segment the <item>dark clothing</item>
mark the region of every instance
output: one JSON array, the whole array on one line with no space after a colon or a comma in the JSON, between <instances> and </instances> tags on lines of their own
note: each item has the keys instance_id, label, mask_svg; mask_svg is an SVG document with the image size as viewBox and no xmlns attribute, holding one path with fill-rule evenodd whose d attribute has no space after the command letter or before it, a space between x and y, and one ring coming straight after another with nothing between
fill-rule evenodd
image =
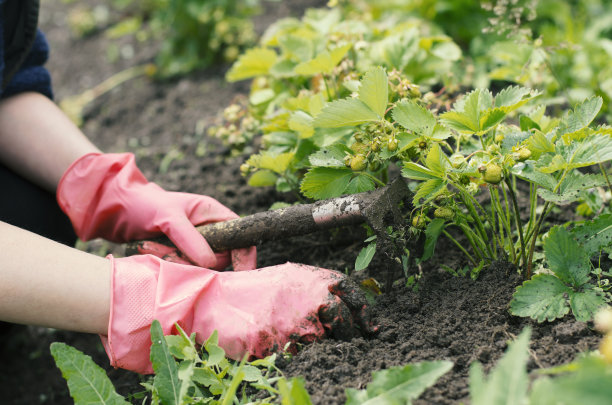
<instances>
[{"instance_id":1,"label":"dark clothing","mask_svg":"<svg viewBox=\"0 0 612 405\"><path fill-rule=\"evenodd\" d=\"M49 48L43 35L37 28L39 5L39 0L0 0L0 98L4 98L27 91L36 91L52 99L50 75L43 65L48 57ZM0 185L2 192L0 199L0 220L68 245L74 245L76 237L68 218L59 208L54 195L26 180L0 163ZM31 112L34 119L37 113Z\"/></svg>"},{"instance_id":2,"label":"dark clothing","mask_svg":"<svg viewBox=\"0 0 612 405\"><path fill-rule=\"evenodd\" d=\"M70 246L74 246L77 238L69 219L61 210L54 195L26 180L0 164L0 184L2 188L2 196L0 200L0 221L2 221Z\"/></svg>"},{"instance_id":3,"label":"dark clothing","mask_svg":"<svg viewBox=\"0 0 612 405\"><path fill-rule=\"evenodd\" d=\"M0 59L1 97L5 97L26 91L37 91L52 99L51 82L50 75L43 65L48 58L49 48L43 34L37 29L39 6L39 0L0 0Z\"/></svg>"}]
</instances>

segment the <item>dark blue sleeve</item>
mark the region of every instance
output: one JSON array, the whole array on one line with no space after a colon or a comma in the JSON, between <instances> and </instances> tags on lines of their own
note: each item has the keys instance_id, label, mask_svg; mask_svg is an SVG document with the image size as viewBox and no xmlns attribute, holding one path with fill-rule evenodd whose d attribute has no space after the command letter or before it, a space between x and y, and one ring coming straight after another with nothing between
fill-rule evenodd
<instances>
[{"instance_id":1,"label":"dark blue sleeve","mask_svg":"<svg viewBox=\"0 0 612 405\"><path fill-rule=\"evenodd\" d=\"M34 42L30 51L23 64L10 81L2 93L2 97L6 97L16 94L29 91L38 92L53 100L53 95L50 74L43 65L47 61L49 53L49 46L42 32L38 29Z\"/></svg>"}]
</instances>

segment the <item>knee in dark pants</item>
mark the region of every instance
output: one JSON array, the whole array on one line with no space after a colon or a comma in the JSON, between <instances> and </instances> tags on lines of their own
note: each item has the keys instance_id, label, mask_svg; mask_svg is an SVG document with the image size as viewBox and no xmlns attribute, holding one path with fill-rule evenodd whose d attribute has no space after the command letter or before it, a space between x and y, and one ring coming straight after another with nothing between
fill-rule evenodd
<instances>
[{"instance_id":1,"label":"knee in dark pants","mask_svg":"<svg viewBox=\"0 0 612 405\"><path fill-rule=\"evenodd\" d=\"M61 210L56 200L55 195L28 181L4 166L0 164L0 185L2 189L2 196L0 200L0 220L72 247L76 243L77 237L68 218Z\"/></svg>"}]
</instances>

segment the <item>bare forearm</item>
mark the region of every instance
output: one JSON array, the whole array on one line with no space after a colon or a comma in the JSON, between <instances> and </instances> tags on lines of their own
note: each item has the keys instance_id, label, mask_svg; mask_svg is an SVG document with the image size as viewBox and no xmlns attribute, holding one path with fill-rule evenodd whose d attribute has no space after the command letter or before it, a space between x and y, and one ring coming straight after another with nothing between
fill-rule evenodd
<instances>
[{"instance_id":1,"label":"bare forearm","mask_svg":"<svg viewBox=\"0 0 612 405\"><path fill-rule=\"evenodd\" d=\"M60 178L72 162L87 153L99 151L53 102L41 94L35 93L23 93L0 101L0 161L11 169L51 192L55 191Z\"/></svg>"},{"instance_id":2,"label":"bare forearm","mask_svg":"<svg viewBox=\"0 0 612 405\"><path fill-rule=\"evenodd\" d=\"M110 279L111 265L109 260L62 245L0 221L0 246L4 246L0 261L0 320L17 323L36 325L90 333L106 334L110 308Z\"/></svg>"}]
</instances>

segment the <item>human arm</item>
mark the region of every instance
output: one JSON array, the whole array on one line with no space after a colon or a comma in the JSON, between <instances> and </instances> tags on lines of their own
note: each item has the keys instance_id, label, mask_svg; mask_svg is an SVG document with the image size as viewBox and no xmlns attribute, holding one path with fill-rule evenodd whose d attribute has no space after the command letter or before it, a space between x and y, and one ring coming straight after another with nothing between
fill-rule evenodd
<instances>
[{"instance_id":1,"label":"human arm","mask_svg":"<svg viewBox=\"0 0 612 405\"><path fill-rule=\"evenodd\" d=\"M9 97L0 101L0 161L17 173L51 192L55 192L62 177L65 185L57 196L61 206L71 219L79 237L85 240L100 237L117 242L123 242L167 234L191 261L201 266L223 269L232 261L238 270L255 268L256 254L254 249L235 250L231 261L228 252L215 255L193 225L237 218L236 214L212 198L192 194L167 192L153 183L148 182L136 166L134 159L127 154L102 154L51 100L38 93L28 92ZM119 178L108 175L119 165L123 165ZM113 191L105 193L98 201L96 192L103 188ZM83 216L77 212L86 209L90 215ZM86 188L93 192L89 195L83 192Z\"/></svg>"},{"instance_id":2,"label":"human arm","mask_svg":"<svg viewBox=\"0 0 612 405\"><path fill-rule=\"evenodd\" d=\"M110 309L110 283L111 263L106 259L74 249L0 221L0 244L2 251L0 258L0 319L9 322L28 324L89 333L106 334Z\"/></svg>"},{"instance_id":3,"label":"human arm","mask_svg":"<svg viewBox=\"0 0 612 405\"><path fill-rule=\"evenodd\" d=\"M0 222L0 245L5 248L0 260L0 320L60 329L100 334L112 365L143 373L152 372L149 360L150 337L149 330L153 320L159 320L165 334L177 333L173 325L178 324L201 343L216 329L219 334L219 342L230 358L239 359L247 352L258 358L284 349L287 343L308 343L328 336L347 338L371 332L366 303L357 286L350 283L341 273L309 266L290 263L247 272L221 272L164 261L151 255L104 259L57 243L4 223Z\"/></svg>"},{"instance_id":4,"label":"human arm","mask_svg":"<svg viewBox=\"0 0 612 405\"><path fill-rule=\"evenodd\" d=\"M50 192L55 192L60 179L71 164L80 157L88 153L101 152L69 119L59 108L55 103L40 93L25 92L0 100L0 161L14 171Z\"/></svg>"}]
</instances>

